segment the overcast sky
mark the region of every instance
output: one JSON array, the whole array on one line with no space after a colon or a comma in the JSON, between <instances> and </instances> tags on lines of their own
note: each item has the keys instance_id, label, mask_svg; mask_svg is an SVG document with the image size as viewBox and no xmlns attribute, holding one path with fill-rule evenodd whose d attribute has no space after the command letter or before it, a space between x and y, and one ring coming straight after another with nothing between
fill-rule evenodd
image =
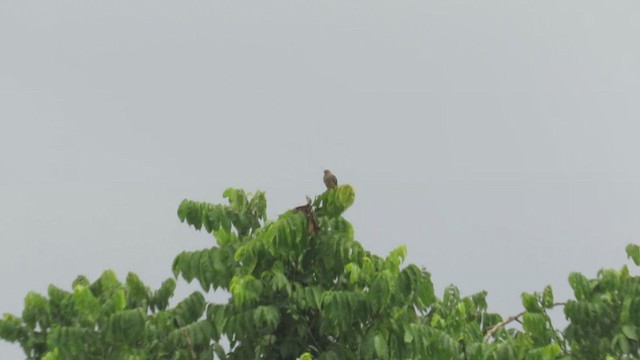
<instances>
[{"instance_id":1,"label":"overcast sky","mask_svg":"<svg viewBox=\"0 0 640 360\"><path fill-rule=\"evenodd\" d=\"M170 265L178 251L211 247L213 239L178 222L175 209L183 198L219 202L226 186L266 190L271 218L323 191L322 170L328 168L356 189L356 203L344 216L354 223L357 240L380 256L405 243L410 261L430 270L439 295L447 284L459 285L464 295L487 289L490 309L508 316L521 310L520 293L553 285L559 301L571 296L566 276L573 270L594 276L599 268L627 265L624 245L640 241L640 41L640 1L381 1L375 0L267 1L0 1L0 312L21 313L24 295L32 289L45 294L48 283L67 288L79 273L94 279L105 269L111 268L123 279L132 270L154 289L171 274ZM21 359L18 345L0 344L2 359ZM178 299L198 288L179 281ZM210 299L224 299L224 294L209 295Z\"/></svg>"}]
</instances>

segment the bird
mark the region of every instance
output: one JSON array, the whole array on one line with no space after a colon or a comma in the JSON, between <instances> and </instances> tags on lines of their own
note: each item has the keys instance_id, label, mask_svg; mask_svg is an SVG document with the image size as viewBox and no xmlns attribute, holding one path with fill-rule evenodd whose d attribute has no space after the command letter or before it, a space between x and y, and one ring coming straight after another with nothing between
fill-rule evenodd
<instances>
[{"instance_id":1,"label":"bird","mask_svg":"<svg viewBox=\"0 0 640 360\"><path fill-rule=\"evenodd\" d=\"M332 174L330 170L324 170L324 174L323 179L325 186L326 184L327 189L331 189L337 187L338 183L336 176Z\"/></svg>"}]
</instances>

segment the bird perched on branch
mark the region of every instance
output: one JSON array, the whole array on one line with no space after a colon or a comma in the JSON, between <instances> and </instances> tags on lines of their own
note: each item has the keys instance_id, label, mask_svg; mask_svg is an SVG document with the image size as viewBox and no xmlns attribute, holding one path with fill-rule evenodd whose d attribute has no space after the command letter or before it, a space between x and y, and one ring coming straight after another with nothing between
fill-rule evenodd
<instances>
[{"instance_id":1,"label":"bird perched on branch","mask_svg":"<svg viewBox=\"0 0 640 360\"><path fill-rule=\"evenodd\" d=\"M336 187L338 184L336 176L332 174L330 170L324 170L324 174L323 179L325 186L326 184L327 189L331 189Z\"/></svg>"}]
</instances>

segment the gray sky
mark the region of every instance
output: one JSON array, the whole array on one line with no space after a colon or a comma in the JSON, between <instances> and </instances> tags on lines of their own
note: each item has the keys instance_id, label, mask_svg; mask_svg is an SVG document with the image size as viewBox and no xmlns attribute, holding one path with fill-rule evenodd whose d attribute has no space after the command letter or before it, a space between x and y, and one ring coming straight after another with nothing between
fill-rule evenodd
<instances>
[{"instance_id":1,"label":"gray sky","mask_svg":"<svg viewBox=\"0 0 640 360\"><path fill-rule=\"evenodd\" d=\"M271 218L322 191L322 169L331 168L341 183L353 184L357 195L355 204L346 214L363 246L381 255L400 245L408 246L409 260L430 270L438 292L453 282L466 294L488 289L490 308L507 316L520 310L520 293L553 285L559 300L571 295L565 279L572 270L593 276L600 267L618 267L626 263L624 246L640 236L640 167L638 163L640 123L640 47L638 42L640 2L634 1L295 1L22 1L0 0L0 285L0 312L20 313L24 296L30 289L45 293L49 283L67 287L80 272L93 279L109 267L123 278L132 270L154 289L169 275L171 262L179 251L211 246L210 238L178 222L175 209L183 198L219 202L227 186L266 190ZM21 359L19 347L0 343L2 359ZM198 287L179 282L179 298Z\"/></svg>"}]
</instances>

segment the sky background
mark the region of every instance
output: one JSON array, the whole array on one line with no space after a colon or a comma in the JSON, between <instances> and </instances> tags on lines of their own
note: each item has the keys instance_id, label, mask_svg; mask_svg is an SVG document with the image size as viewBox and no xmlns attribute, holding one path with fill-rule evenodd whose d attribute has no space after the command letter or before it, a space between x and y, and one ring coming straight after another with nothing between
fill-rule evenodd
<instances>
[{"instance_id":1,"label":"sky background","mask_svg":"<svg viewBox=\"0 0 640 360\"><path fill-rule=\"evenodd\" d=\"M329 167L341 182L355 186L357 202L344 215L355 225L356 237L368 249L382 256L403 243L408 247L408 262L428 268L439 295L447 284L457 284L465 295L487 289L490 309L506 316L521 311L520 292L540 290L551 283L559 301L572 296L566 280L571 270L594 276L599 268L628 265L623 247L640 239L640 100L640 1L390 1L368 0L340 1L34 1L0 0L0 312L21 313L27 291L45 292L49 283L67 288L79 273L94 279L105 269L113 269L123 281L128 271L134 271L153 289L171 275L170 264L179 251L211 247L213 239L180 223L175 212L182 198L220 203L225 187L266 190L270 218L323 191L322 170ZM1 359L23 359L18 345L0 343ZM176 301L198 288L179 281ZM208 299L223 301L226 294L208 294Z\"/></svg>"}]
</instances>

